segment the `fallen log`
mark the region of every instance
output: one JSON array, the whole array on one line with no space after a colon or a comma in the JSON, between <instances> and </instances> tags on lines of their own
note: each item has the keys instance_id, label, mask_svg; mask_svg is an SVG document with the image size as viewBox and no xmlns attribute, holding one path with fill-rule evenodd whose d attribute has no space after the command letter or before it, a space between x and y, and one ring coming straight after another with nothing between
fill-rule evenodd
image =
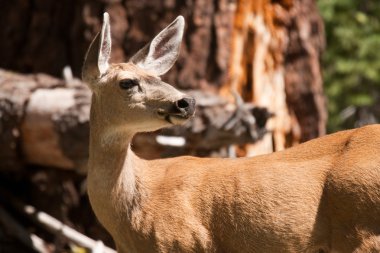
<instances>
[{"instance_id":1,"label":"fallen log","mask_svg":"<svg viewBox=\"0 0 380 253\"><path fill-rule=\"evenodd\" d=\"M31 75L17 74L0 69L0 170L8 170L18 168L24 163L67 169L74 169L85 170L88 153L88 136L89 126L90 92L85 84L76 79L62 80L41 74ZM135 138L133 146L137 153L146 158L153 158L171 155L185 154L208 155L213 151L232 145L255 142L264 135L266 121L272 115L264 108L255 107L251 104L237 103L232 103L215 94L198 91L185 91L197 99L197 112L195 117L183 126L165 129L155 133L139 135ZM163 141L158 136L184 138L182 144L173 148L172 142Z\"/></svg>"}]
</instances>

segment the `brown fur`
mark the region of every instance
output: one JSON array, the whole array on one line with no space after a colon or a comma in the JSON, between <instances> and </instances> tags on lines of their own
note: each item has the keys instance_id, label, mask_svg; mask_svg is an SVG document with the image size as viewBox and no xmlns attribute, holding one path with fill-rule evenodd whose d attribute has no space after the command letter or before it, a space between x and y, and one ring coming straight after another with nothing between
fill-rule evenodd
<instances>
[{"instance_id":1,"label":"brown fur","mask_svg":"<svg viewBox=\"0 0 380 253\"><path fill-rule=\"evenodd\" d=\"M172 66L178 54L184 23L183 18L179 17L153 40L153 47L147 46L140 50L131 63L108 65L107 61L111 49L109 18L105 13L103 28L91 45L84 64L83 76L93 91L90 124L90 151L88 175L88 192L91 203L97 217L114 238L119 253L148 252L250 252L352 252L359 253L380 251L380 125L375 125L341 132L320 138L281 152L252 158L220 159L185 157L148 161L139 158L129 148L134 133L154 130L173 124L182 124L190 115L191 109L178 117L172 110L179 100L183 100L187 96L161 80L153 74L162 74ZM119 82L126 79L138 80L139 85L129 89L120 89Z\"/></svg>"},{"instance_id":2,"label":"brown fur","mask_svg":"<svg viewBox=\"0 0 380 253\"><path fill-rule=\"evenodd\" d=\"M139 158L127 147L135 131L126 124L123 130L116 130L112 138L112 127L104 119L114 112L115 108L108 112L108 104L117 103L116 94L99 93L93 99L91 122L91 147L88 186L91 203L100 221L114 237L119 252L344 252L367 252L362 247L372 248L379 244L380 228L380 126L375 125L337 133L311 141L285 151L253 158L229 159L206 159L187 157L148 161ZM97 97L109 96L97 112ZM120 92L112 82L101 88ZM123 65L126 72L129 66ZM104 144L98 141L105 139Z\"/></svg>"}]
</instances>

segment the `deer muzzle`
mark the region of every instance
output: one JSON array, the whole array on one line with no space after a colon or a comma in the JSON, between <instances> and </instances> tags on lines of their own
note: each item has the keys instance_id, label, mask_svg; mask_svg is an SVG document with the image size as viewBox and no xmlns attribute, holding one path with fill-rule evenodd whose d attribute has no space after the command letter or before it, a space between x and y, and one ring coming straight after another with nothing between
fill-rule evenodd
<instances>
[{"instance_id":1,"label":"deer muzzle","mask_svg":"<svg viewBox=\"0 0 380 253\"><path fill-rule=\"evenodd\" d=\"M166 121L172 124L177 125L181 124L187 120L194 115L195 111L195 105L196 103L194 98L189 97L185 97L174 102L170 109L168 111L160 110L158 112L159 115L163 117Z\"/></svg>"}]
</instances>

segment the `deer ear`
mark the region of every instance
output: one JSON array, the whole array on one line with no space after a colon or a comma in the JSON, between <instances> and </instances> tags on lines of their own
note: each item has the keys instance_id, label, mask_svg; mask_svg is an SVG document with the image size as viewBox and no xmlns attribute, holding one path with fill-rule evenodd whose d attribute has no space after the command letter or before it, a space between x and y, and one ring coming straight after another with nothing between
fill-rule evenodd
<instances>
[{"instance_id":1,"label":"deer ear","mask_svg":"<svg viewBox=\"0 0 380 253\"><path fill-rule=\"evenodd\" d=\"M85 57L84 63L82 71L82 79L87 82L90 83L99 78L107 71L108 67L108 61L110 57L111 49L111 39L110 24L109 15L106 11L103 16L103 22L102 29L96 36L90 45Z\"/></svg>"},{"instance_id":2,"label":"deer ear","mask_svg":"<svg viewBox=\"0 0 380 253\"><path fill-rule=\"evenodd\" d=\"M173 65L177 59L179 54L181 42L182 40L185 22L183 16L178 16L174 21L163 30L149 43L135 54L129 61L149 72L159 76L165 74Z\"/></svg>"}]
</instances>

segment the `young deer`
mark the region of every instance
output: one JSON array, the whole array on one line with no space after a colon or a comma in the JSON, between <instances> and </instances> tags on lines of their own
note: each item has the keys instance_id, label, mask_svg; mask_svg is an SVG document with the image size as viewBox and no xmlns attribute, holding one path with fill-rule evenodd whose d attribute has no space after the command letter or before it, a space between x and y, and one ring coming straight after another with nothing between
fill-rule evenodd
<instances>
[{"instance_id":1,"label":"young deer","mask_svg":"<svg viewBox=\"0 0 380 253\"><path fill-rule=\"evenodd\" d=\"M91 115L90 152L88 174L88 194L96 216L113 237L119 252L229 252L380 252L380 126L369 126L358 129L341 132L314 140L282 152L251 158L229 159L214 159L187 157L147 161L139 158L130 150L130 143L134 134L182 123L194 114L194 100L162 81L158 77L170 69L178 56L184 27L184 19L180 16L126 63L108 65L111 48L111 41L109 17L105 12L103 27L90 46L83 66L83 78L89 85L93 93Z\"/></svg>"}]
</instances>

